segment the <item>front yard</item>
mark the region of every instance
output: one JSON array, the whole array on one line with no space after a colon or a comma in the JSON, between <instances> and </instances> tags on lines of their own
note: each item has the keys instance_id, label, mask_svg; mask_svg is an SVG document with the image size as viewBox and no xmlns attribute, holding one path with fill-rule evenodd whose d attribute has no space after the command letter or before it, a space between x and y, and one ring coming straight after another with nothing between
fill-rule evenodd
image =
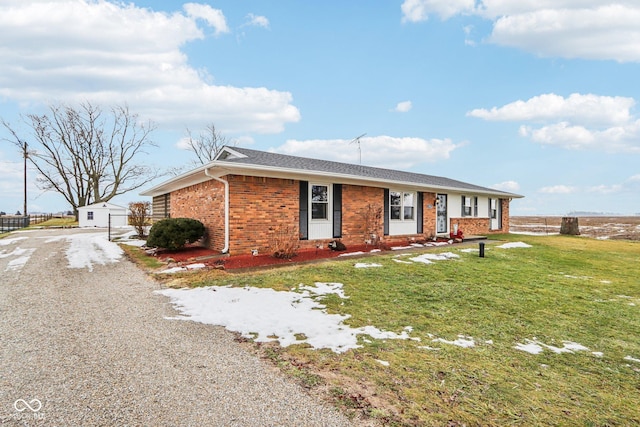
<instances>
[{"instance_id":1,"label":"front yard","mask_svg":"<svg viewBox=\"0 0 640 427\"><path fill-rule=\"evenodd\" d=\"M487 242L484 259L478 256L477 245L406 251L359 259L348 259L260 272L233 274L217 271L186 273L167 279L171 285L212 288L183 291L166 290L180 311L198 321L221 324L239 332L238 338L300 381L308 389L342 407L357 420L394 425L628 425L640 423L640 278L640 243L596 240L578 237L504 235L499 242ZM301 311L269 310L277 301L260 296L245 304L255 288L271 288L270 295L292 297L287 304ZM322 316L338 315L338 329L323 331L311 326L325 322L295 319L296 314L310 311ZM241 319L236 322L210 318L211 304L229 305L232 313ZM350 337L346 347L331 347L331 338L346 333ZM425 264L423 253L446 255ZM247 289L236 295L227 295L226 286ZM260 344L239 334L257 339L274 341ZM270 319L268 311L280 314L281 319ZM291 318L284 328L281 324L285 313Z\"/></svg>"}]
</instances>

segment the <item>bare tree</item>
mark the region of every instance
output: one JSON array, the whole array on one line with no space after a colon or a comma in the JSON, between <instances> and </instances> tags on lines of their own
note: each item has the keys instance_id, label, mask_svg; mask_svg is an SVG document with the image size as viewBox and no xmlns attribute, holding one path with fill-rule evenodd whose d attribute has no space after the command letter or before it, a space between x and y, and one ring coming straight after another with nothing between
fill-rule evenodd
<instances>
[{"instance_id":1,"label":"bare tree","mask_svg":"<svg viewBox=\"0 0 640 427\"><path fill-rule=\"evenodd\" d=\"M41 189L55 191L62 195L72 207L77 218L77 208L96 202L105 202L116 196L142 187L161 174L146 164L136 162L148 147L157 146L151 139L151 132L156 128L151 122L141 123L137 115L130 112L127 106L113 106L106 115L101 108L86 102L77 107L59 104L50 106L49 113L41 115L31 114L22 119L30 129L33 142L28 146L36 151L29 154L29 159L39 173L37 183ZM26 138L21 138L9 123L1 121L12 137L9 141L23 150Z\"/></svg>"},{"instance_id":2,"label":"bare tree","mask_svg":"<svg viewBox=\"0 0 640 427\"><path fill-rule=\"evenodd\" d=\"M134 227L138 235L138 237L143 238L145 235L146 227L150 224L151 205L149 201L141 202L133 202L129 203L129 209L130 213L129 218L129 224Z\"/></svg>"},{"instance_id":3,"label":"bare tree","mask_svg":"<svg viewBox=\"0 0 640 427\"><path fill-rule=\"evenodd\" d=\"M227 137L223 135L216 129L214 124L210 123L197 137L194 137L191 131L187 128L187 132L188 138L186 142L187 149L193 152L196 156L194 163L203 165L209 163L214 160L217 155L225 145L235 145L235 142L230 141Z\"/></svg>"}]
</instances>

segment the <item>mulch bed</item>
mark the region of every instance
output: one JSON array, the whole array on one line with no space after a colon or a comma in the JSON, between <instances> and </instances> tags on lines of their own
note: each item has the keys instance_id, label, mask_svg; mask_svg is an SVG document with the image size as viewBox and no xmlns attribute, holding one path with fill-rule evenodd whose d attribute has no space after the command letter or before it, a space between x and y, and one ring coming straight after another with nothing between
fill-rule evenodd
<instances>
[{"instance_id":1,"label":"mulch bed","mask_svg":"<svg viewBox=\"0 0 640 427\"><path fill-rule=\"evenodd\" d=\"M181 250L175 251L162 251L156 255L159 259L173 265L183 265L201 263L213 268L220 268L226 270L233 270L269 267L273 266L292 265L302 263L309 263L314 261L339 257L342 254L358 252L370 253L375 247L361 245L363 246L349 246L346 251L335 251L327 248L321 249L299 249L297 255L290 259L277 258L269 254L260 254L256 255L248 254L230 256L221 254L217 251L201 246L188 246ZM388 252L392 246L404 246L407 242L399 242L381 249Z\"/></svg>"}]
</instances>

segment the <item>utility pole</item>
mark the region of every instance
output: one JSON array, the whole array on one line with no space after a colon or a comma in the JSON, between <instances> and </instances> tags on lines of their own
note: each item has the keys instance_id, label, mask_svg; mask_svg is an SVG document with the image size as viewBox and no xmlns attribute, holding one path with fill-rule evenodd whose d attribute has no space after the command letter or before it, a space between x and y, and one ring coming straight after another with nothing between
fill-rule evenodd
<instances>
[{"instance_id":1,"label":"utility pole","mask_svg":"<svg viewBox=\"0 0 640 427\"><path fill-rule=\"evenodd\" d=\"M23 146L24 166L24 199L23 214L26 218L28 214L27 211L27 169L28 149L28 145L25 140L22 145Z\"/></svg>"}]
</instances>

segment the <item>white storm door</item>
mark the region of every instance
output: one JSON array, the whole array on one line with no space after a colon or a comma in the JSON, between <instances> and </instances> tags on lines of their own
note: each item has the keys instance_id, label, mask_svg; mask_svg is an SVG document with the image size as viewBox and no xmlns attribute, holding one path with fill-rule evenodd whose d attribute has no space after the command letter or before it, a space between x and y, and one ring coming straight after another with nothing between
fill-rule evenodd
<instances>
[{"instance_id":1,"label":"white storm door","mask_svg":"<svg viewBox=\"0 0 640 427\"><path fill-rule=\"evenodd\" d=\"M310 183L309 186L309 240L326 239L331 239L333 235L332 204L332 185L321 183Z\"/></svg>"},{"instance_id":2,"label":"white storm door","mask_svg":"<svg viewBox=\"0 0 640 427\"><path fill-rule=\"evenodd\" d=\"M497 230L501 228L501 216L500 203L500 199L494 199L489 199L490 209L490 226L491 230Z\"/></svg>"},{"instance_id":3,"label":"white storm door","mask_svg":"<svg viewBox=\"0 0 640 427\"><path fill-rule=\"evenodd\" d=\"M436 233L448 233L447 202L447 194L437 194L437 210L436 229L437 227Z\"/></svg>"}]
</instances>

